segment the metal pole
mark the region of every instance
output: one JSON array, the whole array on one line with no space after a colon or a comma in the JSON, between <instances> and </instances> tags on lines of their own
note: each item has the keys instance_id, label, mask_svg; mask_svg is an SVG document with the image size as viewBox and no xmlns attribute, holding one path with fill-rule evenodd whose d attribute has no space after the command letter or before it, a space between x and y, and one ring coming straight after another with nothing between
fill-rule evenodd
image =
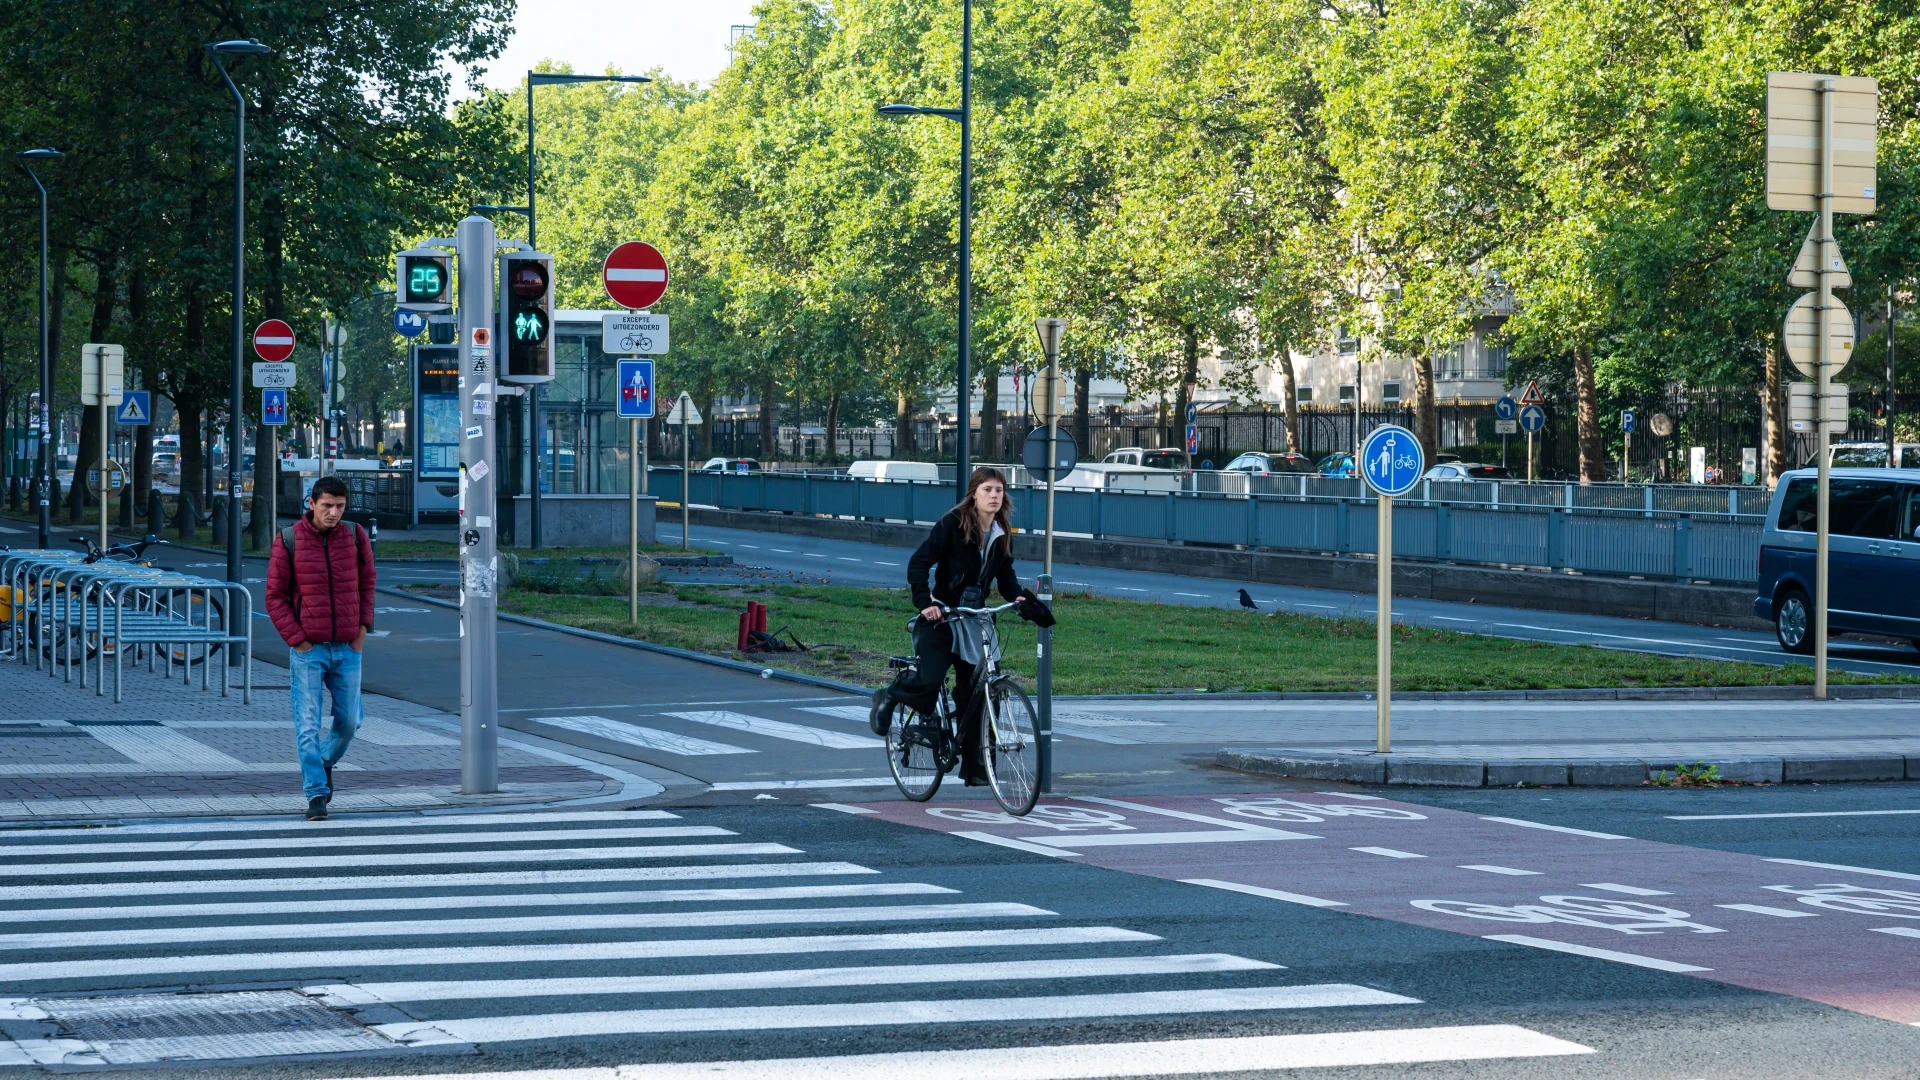
<instances>
[{"instance_id":1,"label":"metal pole","mask_svg":"<svg viewBox=\"0 0 1920 1080\"><path fill-rule=\"evenodd\" d=\"M1059 377L1056 347L1048 350L1049 401L1046 473L1047 487L1043 574L1040 580L1041 600L1050 604L1053 600L1053 544L1055 529L1055 504L1058 422ZM1038 686L1040 701L1038 742L1041 791L1046 792L1052 789L1052 628L1039 628L1039 657Z\"/></svg>"},{"instance_id":2,"label":"metal pole","mask_svg":"<svg viewBox=\"0 0 1920 1080\"><path fill-rule=\"evenodd\" d=\"M1891 283L1887 287L1887 355L1885 389L1885 434L1889 467L1899 467L1901 463L1896 454L1896 438L1894 429L1895 411L1895 344L1894 340L1895 313Z\"/></svg>"},{"instance_id":3,"label":"metal pole","mask_svg":"<svg viewBox=\"0 0 1920 1080\"><path fill-rule=\"evenodd\" d=\"M687 418L683 418L681 425L682 429L683 457L681 505L683 520L682 524L683 550L690 550L689 529L690 531L689 490L690 450L690 425Z\"/></svg>"},{"instance_id":4,"label":"metal pole","mask_svg":"<svg viewBox=\"0 0 1920 1080\"><path fill-rule=\"evenodd\" d=\"M643 471L640 461L640 421L634 418L630 422L630 473L629 496L629 624L637 624L638 590L637 566L639 535L638 519L639 491Z\"/></svg>"},{"instance_id":5,"label":"metal pole","mask_svg":"<svg viewBox=\"0 0 1920 1080\"><path fill-rule=\"evenodd\" d=\"M49 302L47 278L48 254L48 200L46 188L29 168L39 193L41 214L40 241L39 360L40 364L38 475L37 481L38 501L37 545L43 549L50 547L50 490L53 473L52 438L50 403L52 394L49 348Z\"/></svg>"},{"instance_id":6,"label":"metal pole","mask_svg":"<svg viewBox=\"0 0 1920 1080\"><path fill-rule=\"evenodd\" d=\"M1377 753L1390 753L1392 669L1391 649L1392 607L1392 496L1378 495L1376 669L1377 695Z\"/></svg>"},{"instance_id":7,"label":"metal pole","mask_svg":"<svg viewBox=\"0 0 1920 1080\"><path fill-rule=\"evenodd\" d=\"M1528 430L1527 435L1527 476L1530 483L1535 480L1534 432Z\"/></svg>"},{"instance_id":8,"label":"metal pole","mask_svg":"<svg viewBox=\"0 0 1920 1080\"><path fill-rule=\"evenodd\" d=\"M100 535L100 546L103 550L109 546L107 505L109 493L109 432L110 414L105 391L107 386L104 368L104 347L96 350L96 362L99 367L99 378L96 388L99 392L101 459L98 467L100 479L99 489Z\"/></svg>"},{"instance_id":9,"label":"metal pole","mask_svg":"<svg viewBox=\"0 0 1920 1080\"><path fill-rule=\"evenodd\" d=\"M478 344L475 332L492 335L496 231L490 219L470 215L458 225L459 342L470 347L469 357L461 366L471 374L461 381L462 428L479 427L481 439L461 439L460 520L462 794L480 794L498 791L497 732L498 711L496 595L498 540L491 515L497 514L495 456L495 367L490 344Z\"/></svg>"},{"instance_id":10,"label":"metal pole","mask_svg":"<svg viewBox=\"0 0 1920 1080\"><path fill-rule=\"evenodd\" d=\"M531 485L529 493L529 519L530 529L529 546L536 548L542 547L542 477L544 450L541 411L543 382L530 385L527 395L531 469ZM526 87L528 248L537 250L535 129L534 108L534 72L529 68Z\"/></svg>"},{"instance_id":11,"label":"metal pole","mask_svg":"<svg viewBox=\"0 0 1920 1080\"><path fill-rule=\"evenodd\" d=\"M270 553L274 533L278 530L277 497L280 484L277 427L273 426L269 428L269 459L267 466L270 481L267 496L267 547ZM259 495L256 491L256 503Z\"/></svg>"},{"instance_id":12,"label":"metal pole","mask_svg":"<svg viewBox=\"0 0 1920 1080\"><path fill-rule=\"evenodd\" d=\"M1818 276L1816 450L1818 459L1815 588L1814 606L1815 664L1814 699L1827 699L1828 651L1827 635L1828 625L1830 483L1828 403L1830 310L1833 294L1828 269L1832 256L1831 170L1832 104L1832 80L1822 80L1816 90L1820 116L1818 218L1819 252L1816 262Z\"/></svg>"},{"instance_id":13,"label":"metal pole","mask_svg":"<svg viewBox=\"0 0 1920 1080\"><path fill-rule=\"evenodd\" d=\"M648 419L639 419L639 446L638 450L640 470L639 477L639 492L643 495L649 494L650 472L650 463L648 459L649 450L648 445L650 435Z\"/></svg>"},{"instance_id":14,"label":"metal pole","mask_svg":"<svg viewBox=\"0 0 1920 1080\"><path fill-rule=\"evenodd\" d=\"M970 394L971 304L970 273L971 249L971 125L970 102L971 65L971 0L963 0L962 84L961 93L961 156L958 373L957 384L958 423L956 449L956 486L960 499L964 500L970 473Z\"/></svg>"},{"instance_id":15,"label":"metal pole","mask_svg":"<svg viewBox=\"0 0 1920 1080\"><path fill-rule=\"evenodd\" d=\"M1630 451L1631 431L1625 429L1623 424L1623 440L1622 479L1623 483L1630 483Z\"/></svg>"}]
</instances>

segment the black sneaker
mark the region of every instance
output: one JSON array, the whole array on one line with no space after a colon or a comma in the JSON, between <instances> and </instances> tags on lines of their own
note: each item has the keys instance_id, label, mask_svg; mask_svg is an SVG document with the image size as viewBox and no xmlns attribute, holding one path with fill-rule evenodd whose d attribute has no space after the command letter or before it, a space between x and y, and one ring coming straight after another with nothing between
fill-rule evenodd
<instances>
[{"instance_id":1,"label":"black sneaker","mask_svg":"<svg viewBox=\"0 0 1920 1080\"><path fill-rule=\"evenodd\" d=\"M327 797L322 796L310 799L306 813L306 819L312 821L324 821L328 818L327 803Z\"/></svg>"}]
</instances>

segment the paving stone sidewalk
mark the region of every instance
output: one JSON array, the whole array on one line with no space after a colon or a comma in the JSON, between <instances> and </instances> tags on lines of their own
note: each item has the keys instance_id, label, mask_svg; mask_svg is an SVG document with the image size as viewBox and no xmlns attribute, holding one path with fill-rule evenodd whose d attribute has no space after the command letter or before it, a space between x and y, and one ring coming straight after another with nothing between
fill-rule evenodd
<instances>
[{"instance_id":1,"label":"paving stone sidewalk","mask_svg":"<svg viewBox=\"0 0 1920 1080\"><path fill-rule=\"evenodd\" d=\"M243 704L238 688L223 698L216 682L209 692L179 680L128 668L123 703L8 657L0 667L0 820L194 815L296 814L306 806L294 743L286 669L255 662L252 705ZM636 800L659 793L660 786L619 768L515 738L503 738L499 753L500 792L477 796L461 795L458 717L394 698L371 694L364 696L365 722L335 774L335 812Z\"/></svg>"}]
</instances>

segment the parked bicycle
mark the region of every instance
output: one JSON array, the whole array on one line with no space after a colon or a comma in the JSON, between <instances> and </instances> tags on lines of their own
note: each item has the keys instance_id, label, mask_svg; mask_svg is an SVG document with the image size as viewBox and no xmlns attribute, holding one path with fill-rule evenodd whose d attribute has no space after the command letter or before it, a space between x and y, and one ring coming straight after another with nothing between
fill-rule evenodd
<instances>
[{"instance_id":1,"label":"parked bicycle","mask_svg":"<svg viewBox=\"0 0 1920 1080\"><path fill-rule=\"evenodd\" d=\"M980 743L991 789L998 803L1009 813L1021 817L1033 810L1040 792L1036 713L1026 692L1012 677L1000 671L1001 648L995 616L1018 605L1011 603L985 608L940 606L950 623L955 656L975 666L973 685L963 688L982 729ZM901 793L911 801L927 801L937 792L945 775L962 763L961 723L971 712L956 704L954 693L942 686L931 715L904 700L898 704L886 737L889 769ZM917 672L916 657L891 657L890 666L897 672Z\"/></svg>"}]
</instances>

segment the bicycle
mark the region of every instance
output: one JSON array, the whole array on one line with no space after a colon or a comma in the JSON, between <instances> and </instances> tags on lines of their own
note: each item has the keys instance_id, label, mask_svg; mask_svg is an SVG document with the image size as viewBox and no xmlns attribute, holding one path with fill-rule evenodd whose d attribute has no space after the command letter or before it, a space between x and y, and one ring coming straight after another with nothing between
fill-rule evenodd
<instances>
[{"instance_id":1,"label":"bicycle","mask_svg":"<svg viewBox=\"0 0 1920 1080\"><path fill-rule=\"evenodd\" d=\"M1001 651L995 616L1017 605L1010 603L990 608L939 607L948 614L956 656L974 665L976 675L967 700L980 696L981 745L993 794L1000 806L1013 816L1025 816L1035 807L1039 794L1037 715L1027 694L1012 678L999 670ZM902 795L911 801L926 802L936 793L945 775L961 763L962 755L959 725L966 711L956 707L952 693L941 686L932 716L905 702L900 702L886 736L889 769ZM890 657L890 666L897 672L917 672L917 657Z\"/></svg>"}]
</instances>

